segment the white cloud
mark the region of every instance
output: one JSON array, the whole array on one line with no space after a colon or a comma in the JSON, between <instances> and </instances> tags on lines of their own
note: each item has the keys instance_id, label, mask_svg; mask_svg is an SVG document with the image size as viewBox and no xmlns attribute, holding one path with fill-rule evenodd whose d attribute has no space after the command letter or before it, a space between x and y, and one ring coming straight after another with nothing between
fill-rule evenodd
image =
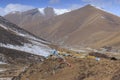
<instances>
[{"instance_id":1,"label":"white cloud","mask_svg":"<svg viewBox=\"0 0 120 80\"><path fill-rule=\"evenodd\" d=\"M20 12L32 9L35 7L26 5L16 4L8 4L7 6L3 8L1 6L0 11L0 15L4 15L10 12L16 11L20 11Z\"/></svg>"},{"instance_id":2,"label":"white cloud","mask_svg":"<svg viewBox=\"0 0 120 80\"><path fill-rule=\"evenodd\" d=\"M49 3L53 4L58 3L61 1L59 0L50 0Z\"/></svg>"}]
</instances>

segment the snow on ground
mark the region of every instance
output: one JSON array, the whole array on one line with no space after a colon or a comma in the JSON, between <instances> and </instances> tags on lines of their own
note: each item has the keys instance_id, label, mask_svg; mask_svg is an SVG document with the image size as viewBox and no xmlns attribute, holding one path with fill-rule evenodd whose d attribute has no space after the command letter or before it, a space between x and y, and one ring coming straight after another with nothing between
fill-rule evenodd
<instances>
[{"instance_id":1,"label":"snow on ground","mask_svg":"<svg viewBox=\"0 0 120 80\"><path fill-rule=\"evenodd\" d=\"M54 9L55 13L58 15L60 15L71 11L72 10L66 9Z\"/></svg>"},{"instance_id":2,"label":"snow on ground","mask_svg":"<svg viewBox=\"0 0 120 80\"><path fill-rule=\"evenodd\" d=\"M26 52L38 55L45 56L46 57L50 55L50 48L46 46L41 46L43 45L39 46L41 45L35 45L26 43L22 46L15 45L9 44L6 45L2 43L0 43L0 47L5 47L6 48L13 49Z\"/></svg>"},{"instance_id":3,"label":"snow on ground","mask_svg":"<svg viewBox=\"0 0 120 80\"><path fill-rule=\"evenodd\" d=\"M0 61L0 64L7 64L5 63Z\"/></svg>"},{"instance_id":4,"label":"snow on ground","mask_svg":"<svg viewBox=\"0 0 120 80\"><path fill-rule=\"evenodd\" d=\"M101 18L105 19L104 15L103 17L102 15Z\"/></svg>"},{"instance_id":5,"label":"snow on ground","mask_svg":"<svg viewBox=\"0 0 120 80\"><path fill-rule=\"evenodd\" d=\"M0 78L0 80L12 80L12 78Z\"/></svg>"},{"instance_id":6,"label":"snow on ground","mask_svg":"<svg viewBox=\"0 0 120 80\"><path fill-rule=\"evenodd\" d=\"M17 35L27 38L33 40L45 43L49 43L48 42L44 41L33 36L27 33L26 34L18 31L19 30L14 30L11 28L5 26L1 24L0 23L0 27L5 28L3 29L9 30L13 32Z\"/></svg>"},{"instance_id":7,"label":"snow on ground","mask_svg":"<svg viewBox=\"0 0 120 80\"><path fill-rule=\"evenodd\" d=\"M58 15L60 15L71 11L72 10L66 9L60 9L54 8L54 12ZM45 15L44 8L38 8L39 12L43 14L44 15Z\"/></svg>"},{"instance_id":8,"label":"snow on ground","mask_svg":"<svg viewBox=\"0 0 120 80\"><path fill-rule=\"evenodd\" d=\"M32 40L28 40L34 45L41 46L47 47L47 46L37 41Z\"/></svg>"},{"instance_id":9,"label":"snow on ground","mask_svg":"<svg viewBox=\"0 0 120 80\"><path fill-rule=\"evenodd\" d=\"M3 25L0 24L0 28L1 27L5 29L9 29Z\"/></svg>"},{"instance_id":10,"label":"snow on ground","mask_svg":"<svg viewBox=\"0 0 120 80\"><path fill-rule=\"evenodd\" d=\"M89 4L92 6L98 9L103 10L105 10L103 8L96 6L92 4Z\"/></svg>"},{"instance_id":11,"label":"snow on ground","mask_svg":"<svg viewBox=\"0 0 120 80\"><path fill-rule=\"evenodd\" d=\"M6 71L6 69L0 68L0 72Z\"/></svg>"},{"instance_id":12,"label":"snow on ground","mask_svg":"<svg viewBox=\"0 0 120 80\"><path fill-rule=\"evenodd\" d=\"M78 52L87 52L83 49L79 49L71 48L70 50Z\"/></svg>"},{"instance_id":13,"label":"snow on ground","mask_svg":"<svg viewBox=\"0 0 120 80\"><path fill-rule=\"evenodd\" d=\"M38 8L39 12L43 14L44 15L45 15L44 10L44 8Z\"/></svg>"},{"instance_id":14,"label":"snow on ground","mask_svg":"<svg viewBox=\"0 0 120 80\"><path fill-rule=\"evenodd\" d=\"M0 43L0 47L4 47L8 48L22 51L34 54L44 56L46 57L47 56L50 54L50 48L47 46L43 44L41 44L41 42L44 43L49 43L45 41L37 38L33 36L28 33L23 31L23 34L21 30L21 32L16 29L13 29L5 26L1 24L0 23L0 27L5 28L3 29L9 30L13 32L14 32L14 34L27 38L31 43L24 43L24 45L22 46L15 45L9 44L6 45L2 43Z\"/></svg>"},{"instance_id":15,"label":"snow on ground","mask_svg":"<svg viewBox=\"0 0 120 80\"><path fill-rule=\"evenodd\" d=\"M26 34L19 32L16 30L15 30L9 29L17 35L30 39L38 41L45 43L48 43L35 37L28 34Z\"/></svg>"},{"instance_id":16,"label":"snow on ground","mask_svg":"<svg viewBox=\"0 0 120 80\"><path fill-rule=\"evenodd\" d=\"M36 38L35 37L28 34L24 34L16 31L12 31L14 32L18 35L23 37L37 41L45 43L48 43L44 41Z\"/></svg>"}]
</instances>

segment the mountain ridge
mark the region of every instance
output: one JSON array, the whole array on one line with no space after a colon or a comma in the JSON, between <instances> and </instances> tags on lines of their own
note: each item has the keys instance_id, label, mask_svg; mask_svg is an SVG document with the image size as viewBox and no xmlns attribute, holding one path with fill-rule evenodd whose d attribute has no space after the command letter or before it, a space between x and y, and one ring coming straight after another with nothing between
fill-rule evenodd
<instances>
[{"instance_id":1,"label":"mountain ridge","mask_svg":"<svg viewBox=\"0 0 120 80\"><path fill-rule=\"evenodd\" d=\"M53 40L54 37L55 39L55 40L53 42L59 39L59 38L62 38L66 36L62 36L67 33L68 34L73 37L70 37L72 38L67 39L65 43L69 42L69 39L70 41L71 39L70 43L71 42L75 43L80 41L81 40L76 38L79 38L79 36L76 37L75 38L76 34L82 35L81 36L80 35L81 39L86 40L84 39L88 37L86 37L84 32L85 32L84 30L87 30L88 30L86 35L89 35L89 32L95 30L97 32L96 30L102 30L106 29L104 30L108 32L110 31L114 31L112 30L118 31L117 28L118 30L120 23L119 25L120 19L116 16L108 12L103 11L100 9L94 7L90 5L86 5L88 6L85 6L81 8L70 12L59 16L57 16L49 21L44 21L41 25L43 24L41 27L45 27L41 32L40 34L43 34L43 38L47 40L52 39L49 41ZM44 33L46 30L48 33L49 34ZM97 24L101 25L101 27L97 25ZM93 27L93 30L89 29ZM77 32L75 32L75 27L76 29ZM59 36L60 37L57 37L55 38L55 36ZM48 25L47 25L44 26L45 23L46 25L47 23ZM113 26L118 26L116 27L111 27ZM52 29L57 29L55 30L50 30ZM72 39L77 39L75 41ZM48 30L47 27L47 26L48 26ZM83 32L81 33L78 32ZM83 37L82 34L84 35ZM60 36L58 35L61 35L61 37ZM83 29L84 29L83 31L82 29ZM97 34L96 32L95 34ZM61 41L63 41L62 39ZM51 23L49 24L48 23ZM51 25L52 24L54 25ZM104 26L106 27L103 27ZM67 27L69 28L66 28ZM95 28L96 27L98 28ZM51 36L53 37L50 37Z\"/></svg>"},{"instance_id":2,"label":"mountain ridge","mask_svg":"<svg viewBox=\"0 0 120 80\"><path fill-rule=\"evenodd\" d=\"M28 28L22 27L24 28L30 32L31 32L36 35L42 37L42 38L52 42L55 44L61 45L64 46L68 46L73 47L71 46L76 46L95 47L93 48L100 47L110 45L110 43L108 44L106 43L100 46L96 44L103 42L105 38L106 39L109 39L108 36L113 34L114 33L119 30L120 23L120 19L119 17L115 15L105 11L105 10L98 8L92 5L86 5L79 9L74 10L70 12L60 15L52 17L46 20L41 21L43 22L37 22L39 23L34 22L31 24L27 25Z\"/></svg>"},{"instance_id":3,"label":"mountain ridge","mask_svg":"<svg viewBox=\"0 0 120 80\"><path fill-rule=\"evenodd\" d=\"M50 54L51 48L49 46L50 43L46 41L45 40L38 37L37 37L31 33L23 29L12 23L0 16L0 79L2 80L6 79L4 80L11 80L12 77L16 76L26 68L24 67L31 65L29 64L39 63L43 61L44 61L45 57L49 56Z\"/></svg>"},{"instance_id":4,"label":"mountain ridge","mask_svg":"<svg viewBox=\"0 0 120 80\"><path fill-rule=\"evenodd\" d=\"M44 48L48 49L47 48L51 49L46 45L50 43L45 41L45 40L38 37L37 37L21 28L20 29L17 25L13 24L6 20L2 17L0 17L0 34L1 32L0 37L1 35L0 46L3 47L9 48L11 49L15 49L23 51L28 51L29 53L33 53L33 54L37 52L38 53L37 55L39 55L39 53L41 53L41 55L43 54L44 56L44 49L42 53L42 51L43 47ZM41 52L40 51L40 50L38 52L34 50L38 50L37 49L41 49ZM41 45L41 48L40 47Z\"/></svg>"}]
</instances>

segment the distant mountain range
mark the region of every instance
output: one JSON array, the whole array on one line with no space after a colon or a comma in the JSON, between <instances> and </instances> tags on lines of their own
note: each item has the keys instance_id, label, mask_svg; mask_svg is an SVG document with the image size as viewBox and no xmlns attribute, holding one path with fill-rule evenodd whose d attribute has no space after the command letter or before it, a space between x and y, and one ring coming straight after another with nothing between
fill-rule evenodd
<instances>
[{"instance_id":1,"label":"distant mountain range","mask_svg":"<svg viewBox=\"0 0 120 80\"><path fill-rule=\"evenodd\" d=\"M46 8L45 8L43 12L41 11L40 13L40 10L38 8L23 12L17 12L19 11L8 13L10 14L5 15L5 18L12 22L13 23L17 24L18 25L22 27L20 28L23 28L30 31L30 32L34 29L33 26L38 26L42 21L43 23L43 21L55 16L56 15L53 9L53 8L48 7Z\"/></svg>"},{"instance_id":2,"label":"distant mountain range","mask_svg":"<svg viewBox=\"0 0 120 80\"><path fill-rule=\"evenodd\" d=\"M56 15L53 9L48 7L44 10L44 15L37 10L39 9L35 9L20 13L18 12L11 14L11 13L5 16L5 18L14 23L20 26L26 30L36 35L37 36L41 37L46 40L53 42L54 44L58 44L65 47L72 47L76 48L85 47L90 47L97 48L105 46L113 46L119 48L120 46L120 31L119 33L120 25L120 17L117 16L103 10L94 6L90 5L87 5L79 9L60 15Z\"/></svg>"}]
</instances>

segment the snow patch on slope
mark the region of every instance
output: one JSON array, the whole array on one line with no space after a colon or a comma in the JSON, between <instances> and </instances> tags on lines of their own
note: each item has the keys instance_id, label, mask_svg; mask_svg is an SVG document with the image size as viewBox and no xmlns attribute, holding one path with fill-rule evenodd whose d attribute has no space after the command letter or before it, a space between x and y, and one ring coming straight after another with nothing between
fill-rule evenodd
<instances>
[{"instance_id":1,"label":"snow patch on slope","mask_svg":"<svg viewBox=\"0 0 120 80\"><path fill-rule=\"evenodd\" d=\"M6 69L0 68L0 72L6 71Z\"/></svg>"},{"instance_id":2,"label":"snow patch on slope","mask_svg":"<svg viewBox=\"0 0 120 80\"><path fill-rule=\"evenodd\" d=\"M42 43L49 43L41 39L37 38L33 36L28 33L21 30L21 31L14 28L8 27L4 25L0 24L0 27L5 28L3 29L8 30L19 36L21 36L25 38L31 42L29 43L22 43L25 45L21 46L17 45L7 44L0 43L0 47L5 47L6 48L13 49L26 52L34 54L43 56L47 57L50 53L50 48L46 45Z\"/></svg>"},{"instance_id":3,"label":"snow patch on slope","mask_svg":"<svg viewBox=\"0 0 120 80\"><path fill-rule=\"evenodd\" d=\"M45 43L49 43L48 42L38 39L35 37L28 34L24 34L17 31L12 31L14 32L18 35L29 39L41 42Z\"/></svg>"},{"instance_id":4,"label":"snow patch on slope","mask_svg":"<svg viewBox=\"0 0 120 80\"><path fill-rule=\"evenodd\" d=\"M67 9L58 9L54 8L54 12L58 15L59 15L66 13L71 11ZM44 15L45 13L44 12L44 8L38 8L38 9L40 12L41 13Z\"/></svg>"},{"instance_id":5,"label":"snow patch on slope","mask_svg":"<svg viewBox=\"0 0 120 80\"><path fill-rule=\"evenodd\" d=\"M103 19L105 19L105 17L103 16L100 17Z\"/></svg>"},{"instance_id":6,"label":"snow patch on slope","mask_svg":"<svg viewBox=\"0 0 120 80\"><path fill-rule=\"evenodd\" d=\"M0 80L12 80L12 78L0 78Z\"/></svg>"},{"instance_id":7,"label":"snow patch on slope","mask_svg":"<svg viewBox=\"0 0 120 80\"><path fill-rule=\"evenodd\" d=\"M96 6L92 4L89 4L92 6L98 9L104 10L103 9L103 8Z\"/></svg>"},{"instance_id":8,"label":"snow patch on slope","mask_svg":"<svg viewBox=\"0 0 120 80\"><path fill-rule=\"evenodd\" d=\"M0 60L0 64L8 64L6 63L5 63L1 61Z\"/></svg>"},{"instance_id":9,"label":"snow patch on slope","mask_svg":"<svg viewBox=\"0 0 120 80\"><path fill-rule=\"evenodd\" d=\"M0 47L5 47L6 48L13 49L26 52L33 54L44 56L46 57L50 55L50 48L46 47L48 46L36 45L26 43L25 42L23 46L14 45L10 44L6 44L6 45L2 43L0 43Z\"/></svg>"},{"instance_id":10,"label":"snow patch on slope","mask_svg":"<svg viewBox=\"0 0 120 80\"><path fill-rule=\"evenodd\" d=\"M0 24L0 28L1 27L7 30L8 28Z\"/></svg>"},{"instance_id":11,"label":"snow patch on slope","mask_svg":"<svg viewBox=\"0 0 120 80\"><path fill-rule=\"evenodd\" d=\"M71 11L67 9L54 9L55 13L58 15L59 15L66 13Z\"/></svg>"},{"instance_id":12,"label":"snow patch on slope","mask_svg":"<svg viewBox=\"0 0 120 80\"><path fill-rule=\"evenodd\" d=\"M44 14L44 8L38 8L39 12L43 14L44 16L45 12Z\"/></svg>"},{"instance_id":13,"label":"snow patch on slope","mask_svg":"<svg viewBox=\"0 0 120 80\"><path fill-rule=\"evenodd\" d=\"M24 33L17 31L19 30L14 30L11 28L5 26L1 24L0 23L0 27L4 28L5 30L9 30L13 32L17 35L27 38L33 40L45 43L49 43L48 42L41 40L35 37L28 34L24 34Z\"/></svg>"}]
</instances>

